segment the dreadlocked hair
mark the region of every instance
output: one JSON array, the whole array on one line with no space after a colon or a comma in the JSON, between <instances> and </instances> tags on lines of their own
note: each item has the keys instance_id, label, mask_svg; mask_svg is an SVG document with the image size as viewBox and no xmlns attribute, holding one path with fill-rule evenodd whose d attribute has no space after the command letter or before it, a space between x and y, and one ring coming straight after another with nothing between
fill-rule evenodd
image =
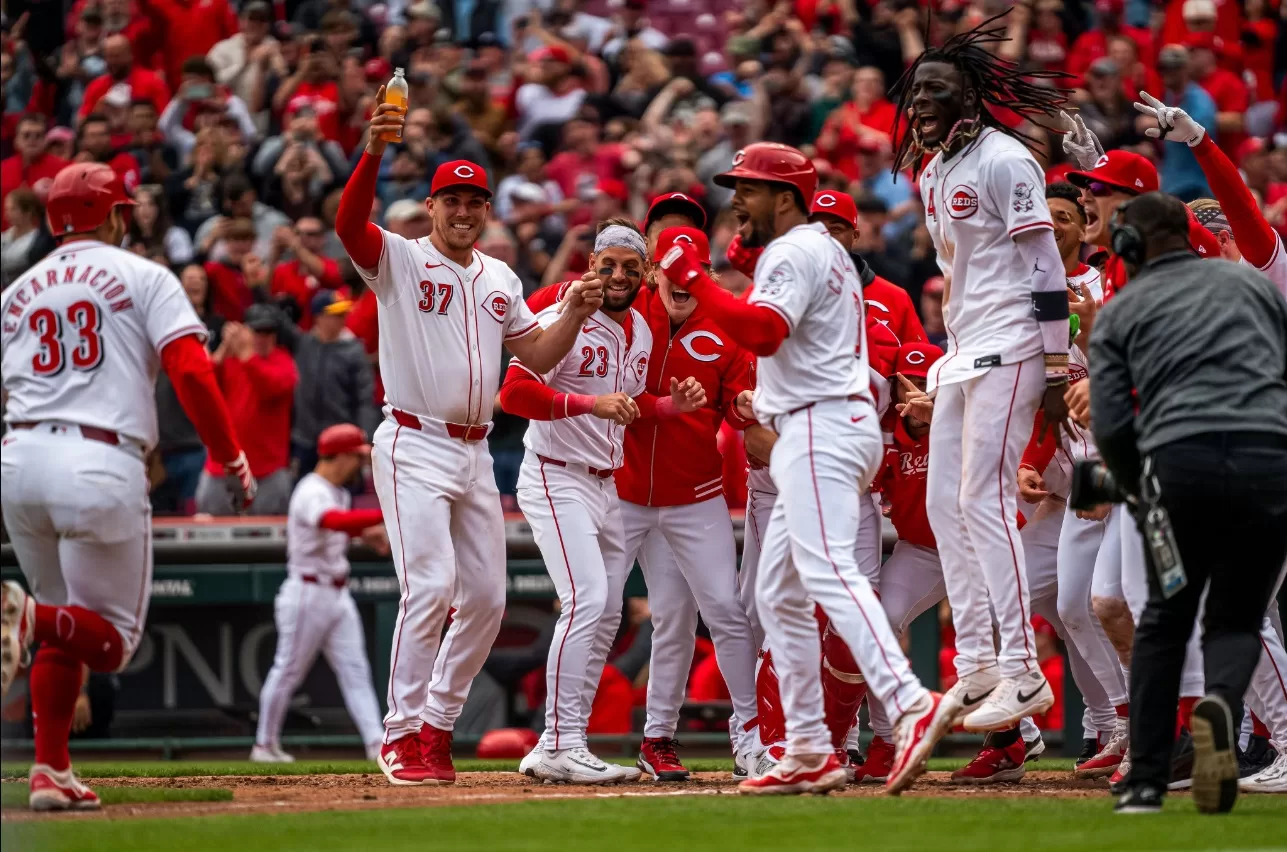
<instances>
[{"instance_id":1,"label":"dreadlocked hair","mask_svg":"<svg viewBox=\"0 0 1287 852\"><path fill-rule=\"evenodd\" d=\"M974 139L986 126L995 129L1019 141L1032 151L1041 141L1020 130L1010 128L997 118L988 107L1004 108L1034 121L1039 116L1051 116L1066 103L1071 90L1038 82L1042 80L1059 81L1074 78L1069 73L1054 71L1022 71L1017 64L994 56L988 48L1008 41L1007 27L997 24L1010 13L1008 8L967 31L953 36L940 47L927 48L910 65L894 86L899 95L893 137L900 140L893 167L894 174L910 165L918 173L926 156L934 153L921 139L919 131L906 114L911 106L912 85L917 69L924 63L937 62L951 65L961 73L965 89L972 89L978 93L979 109L977 120L967 122L963 119L952 128L941 148L945 147L957 138ZM927 18L924 40L929 41L929 22ZM899 134L903 122L909 122L908 131Z\"/></svg>"}]
</instances>

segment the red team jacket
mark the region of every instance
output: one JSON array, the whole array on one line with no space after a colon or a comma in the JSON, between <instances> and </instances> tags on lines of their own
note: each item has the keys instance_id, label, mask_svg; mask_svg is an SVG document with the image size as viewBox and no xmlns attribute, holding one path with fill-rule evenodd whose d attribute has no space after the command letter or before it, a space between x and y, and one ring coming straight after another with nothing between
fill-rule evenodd
<instances>
[{"instance_id":1,"label":"red team jacket","mask_svg":"<svg viewBox=\"0 0 1287 852\"><path fill-rule=\"evenodd\" d=\"M901 540L924 547L936 549L937 545L927 517L926 504L929 443L930 436L928 432L919 440L914 439L907 433L902 418L898 418L894 429L892 445L887 446L884 464L873 485L873 490L881 490L887 503L891 506L889 516Z\"/></svg>"}]
</instances>

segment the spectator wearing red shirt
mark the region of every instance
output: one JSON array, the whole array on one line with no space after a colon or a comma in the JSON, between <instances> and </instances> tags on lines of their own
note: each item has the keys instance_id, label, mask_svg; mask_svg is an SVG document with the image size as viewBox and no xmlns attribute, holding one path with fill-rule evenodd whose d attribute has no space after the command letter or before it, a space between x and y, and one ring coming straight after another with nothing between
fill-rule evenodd
<instances>
[{"instance_id":1,"label":"spectator wearing red shirt","mask_svg":"<svg viewBox=\"0 0 1287 852\"><path fill-rule=\"evenodd\" d=\"M307 47L301 47L307 53L300 61L297 71L282 82L273 97L272 105L275 112L287 119L302 107L311 107L317 118L319 130L325 138L340 142L340 117L345 111L342 107L340 89L335 79L338 68L332 67L324 50L309 51Z\"/></svg>"},{"instance_id":2,"label":"spectator wearing red shirt","mask_svg":"<svg viewBox=\"0 0 1287 852\"><path fill-rule=\"evenodd\" d=\"M44 116L29 114L21 117L17 125L14 141L15 154L0 162L0 208L9 193L20 187L30 187L43 202L54 176L69 162L46 152L46 130ZM9 223L0 213L0 230L8 229Z\"/></svg>"},{"instance_id":3,"label":"spectator wearing red shirt","mask_svg":"<svg viewBox=\"0 0 1287 852\"><path fill-rule=\"evenodd\" d=\"M278 345L279 311L271 305L254 305L245 315L246 324L231 322L224 325L222 343L213 355L219 384L227 403L236 432L260 489L249 511L253 515L286 515L293 484L288 465L293 397L299 374L289 353ZM221 516L234 514L224 480L223 465L208 460L197 487L196 500L198 512Z\"/></svg>"},{"instance_id":4,"label":"spectator wearing red shirt","mask_svg":"<svg viewBox=\"0 0 1287 852\"><path fill-rule=\"evenodd\" d=\"M1013 62L1020 62L1025 59L1038 70L1064 71L1069 59L1068 39L1064 29L1062 14L1064 7L1062 0L1038 0L1034 8L1026 3L1018 3L1013 6L1009 19L1009 41L1001 46L1000 57Z\"/></svg>"},{"instance_id":5,"label":"spectator wearing red shirt","mask_svg":"<svg viewBox=\"0 0 1287 852\"><path fill-rule=\"evenodd\" d=\"M77 150L76 162L92 161L109 164L121 178L127 191L132 193L139 183L139 167L136 159L112 145L111 125L107 118L100 114L92 113L83 119L77 134Z\"/></svg>"},{"instance_id":6,"label":"spectator wearing red shirt","mask_svg":"<svg viewBox=\"0 0 1287 852\"><path fill-rule=\"evenodd\" d=\"M161 38L164 56L164 70L167 81L178 81L182 75L182 62L192 56L205 56L215 44L235 34L239 30L236 15L228 0L138 0L141 8L154 22Z\"/></svg>"},{"instance_id":7,"label":"spectator wearing red shirt","mask_svg":"<svg viewBox=\"0 0 1287 852\"><path fill-rule=\"evenodd\" d=\"M107 34L119 33L128 39L138 60L147 68L157 71L157 61L161 58L159 52L160 44L158 31L152 20L140 10L137 3L131 0L76 0L65 18L65 33L76 32L77 24L87 7L95 8L101 15L103 32Z\"/></svg>"},{"instance_id":8,"label":"spectator wearing red shirt","mask_svg":"<svg viewBox=\"0 0 1287 852\"><path fill-rule=\"evenodd\" d=\"M1189 49L1189 70L1192 80L1200 85L1209 94L1217 107L1217 132L1214 137L1222 150L1231 157L1235 156L1246 136L1244 129L1244 117L1249 105L1249 96L1246 86L1239 76L1218 65L1218 57L1223 54L1224 44L1220 38L1210 33L1193 33L1184 42Z\"/></svg>"},{"instance_id":9,"label":"spectator wearing red shirt","mask_svg":"<svg viewBox=\"0 0 1287 852\"><path fill-rule=\"evenodd\" d=\"M171 93L164 80L157 73L135 65L131 43L125 35L118 34L105 37L103 44L103 57L107 66L107 72L93 80L86 88L78 113L81 120L95 111L101 99L115 86L123 84L129 88L129 101L144 99L151 101L159 112L163 111L170 100Z\"/></svg>"},{"instance_id":10,"label":"spectator wearing red shirt","mask_svg":"<svg viewBox=\"0 0 1287 852\"><path fill-rule=\"evenodd\" d=\"M818 154L849 179L854 180L865 176L860 173L856 157L860 140L867 139L892 145L896 112L896 108L885 96L886 91L884 73L877 67L867 66L858 69L854 77L853 98L835 110L824 123L817 141Z\"/></svg>"},{"instance_id":11,"label":"spectator wearing red shirt","mask_svg":"<svg viewBox=\"0 0 1287 852\"><path fill-rule=\"evenodd\" d=\"M572 226L589 223L594 218L589 204L594 200L602 181L618 181L621 169L621 147L615 144L601 145L597 113L587 109L579 112L565 127L564 140L566 150L554 156L546 166L546 175L557 183L566 199L579 198L586 203L567 213L567 223Z\"/></svg>"},{"instance_id":12,"label":"spectator wearing red shirt","mask_svg":"<svg viewBox=\"0 0 1287 852\"><path fill-rule=\"evenodd\" d=\"M209 277L213 309L219 315L231 321L241 321L249 307L257 300L262 300L266 293L256 297L255 289L268 287L268 272L261 259L252 252L255 239L254 225L248 218L224 219L217 227L216 240L222 240L222 261L206 261L204 267Z\"/></svg>"},{"instance_id":13,"label":"spectator wearing red shirt","mask_svg":"<svg viewBox=\"0 0 1287 852\"><path fill-rule=\"evenodd\" d=\"M1068 61L1067 70L1074 75L1082 75L1095 60L1108 55L1108 40L1115 35L1123 35L1132 40L1138 47L1138 53L1146 63L1152 63L1157 55L1150 30L1129 26L1123 23L1124 0L1096 0L1095 7L1099 17L1099 27L1082 33L1073 44ZM1181 31L1179 38L1184 37Z\"/></svg>"},{"instance_id":14,"label":"spectator wearing red shirt","mask_svg":"<svg viewBox=\"0 0 1287 852\"><path fill-rule=\"evenodd\" d=\"M1238 44L1242 18L1241 6L1237 0L1168 0L1158 45L1183 44L1189 33L1210 32L1218 36L1228 44Z\"/></svg>"},{"instance_id":15,"label":"spectator wearing red shirt","mask_svg":"<svg viewBox=\"0 0 1287 852\"><path fill-rule=\"evenodd\" d=\"M1247 20L1242 24L1241 43L1245 68L1254 75L1256 82L1251 98L1253 102L1274 101L1274 89L1273 84L1275 47L1279 30L1274 11L1267 0L1245 0L1244 9Z\"/></svg>"},{"instance_id":16,"label":"spectator wearing red shirt","mask_svg":"<svg viewBox=\"0 0 1287 852\"><path fill-rule=\"evenodd\" d=\"M321 220L313 217L303 217L296 222L293 229L288 226L279 227L273 237L273 249L268 262L272 269L271 292L274 297L289 297L299 308L298 326L303 330L310 330L313 322L312 307L314 297L321 289L336 290L343 287L338 262L323 255L326 232ZM293 255L292 260L277 262L281 254L288 251Z\"/></svg>"}]
</instances>

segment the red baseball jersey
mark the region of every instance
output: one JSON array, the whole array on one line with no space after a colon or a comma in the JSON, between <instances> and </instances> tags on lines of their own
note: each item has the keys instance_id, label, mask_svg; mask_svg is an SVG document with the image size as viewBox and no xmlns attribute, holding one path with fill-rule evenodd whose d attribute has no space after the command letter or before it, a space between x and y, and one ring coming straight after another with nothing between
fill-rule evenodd
<instances>
[{"instance_id":1,"label":"red baseball jersey","mask_svg":"<svg viewBox=\"0 0 1287 852\"><path fill-rule=\"evenodd\" d=\"M893 283L878 276L862 288L868 328L875 324L883 325L893 333L900 346L906 343L927 340L923 327L907 291Z\"/></svg>"},{"instance_id":2,"label":"red baseball jersey","mask_svg":"<svg viewBox=\"0 0 1287 852\"><path fill-rule=\"evenodd\" d=\"M712 321L705 316L701 306L675 331L660 296L642 287L634 306L645 318L654 337L645 390L661 396L669 395L671 377L681 381L692 376L704 387L708 402L703 408L674 419L635 422L625 430L625 461L616 478L619 498L638 505L669 506L693 504L723 494L723 460L716 442L721 423L729 416L737 394L753 386L751 354L737 345ZM733 411L731 419L746 425Z\"/></svg>"},{"instance_id":3,"label":"red baseball jersey","mask_svg":"<svg viewBox=\"0 0 1287 852\"><path fill-rule=\"evenodd\" d=\"M908 435L901 417L895 426L893 444L887 448L883 466L872 489L879 487L884 496L884 502L891 506L889 516L900 539L919 546L936 549L937 545L926 513L926 489L930 437L928 432L918 440Z\"/></svg>"}]
</instances>

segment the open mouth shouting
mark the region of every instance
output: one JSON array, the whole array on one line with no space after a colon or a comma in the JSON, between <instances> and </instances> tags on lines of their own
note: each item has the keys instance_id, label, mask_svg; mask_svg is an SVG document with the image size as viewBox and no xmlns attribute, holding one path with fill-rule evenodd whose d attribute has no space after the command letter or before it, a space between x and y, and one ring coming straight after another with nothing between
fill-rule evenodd
<instances>
[{"instance_id":1,"label":"open mouth shouting","mask_svg":"<svg viewBox=\"0 0 1287 852\"><path fill-rule=\"evenodd\" d=\"M690 300L691 296L688 291L679 289L673 289L671 293L671 298L674 303L679 304L685 304Z\"/></svg>"},{"instance_id":2,"label":"open mouth shouting","mask_svg":"<svg viewBox=\"0 0 1287 852\"><path fill-rule=\"evenodd\" d=\"M752 228L750 216L748 212L742 209L735 208L732 210L737 226L737 232L744 242L750 238L752 233Z\"/></svg>"}]
</instances>

